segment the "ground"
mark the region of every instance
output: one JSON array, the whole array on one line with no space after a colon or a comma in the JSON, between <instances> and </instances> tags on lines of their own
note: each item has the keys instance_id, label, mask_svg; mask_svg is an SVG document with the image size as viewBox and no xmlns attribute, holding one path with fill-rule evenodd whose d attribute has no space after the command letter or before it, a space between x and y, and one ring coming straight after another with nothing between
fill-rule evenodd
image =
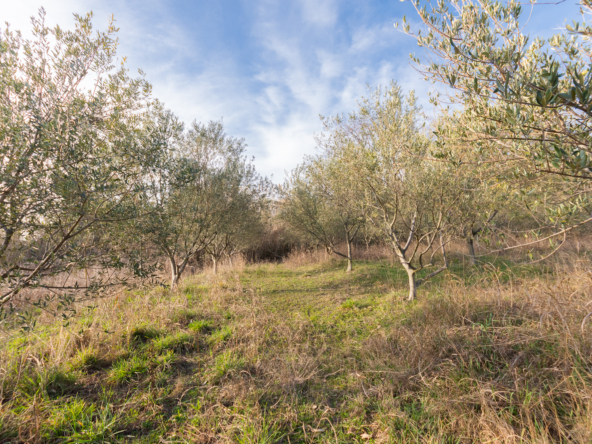
<instances>
[{"instance_id":1,"label":"ground","mask_svg":"<svg viewBox=\"0 0 592 444\"><path fill-rule=\"evenodd\" d=\"M216 276L206 273L188 277L177 291L159 288L120 293L80 312L68 325L45 318L34 332L5 331L0 351L0 442L286 443L343 442L377 443L422 442L445 443L480 442L592 442L591 329L588 314L592 283L588 259L571 257L542 265L519 266L507 260L470 268L457 259L451 270L419 290L417 302L407 303L405 275L389 260L356 262L354 271L346 275L344 262L333 260L308 264L259 264L225 270Z\"/></svg>"}]
</instances>

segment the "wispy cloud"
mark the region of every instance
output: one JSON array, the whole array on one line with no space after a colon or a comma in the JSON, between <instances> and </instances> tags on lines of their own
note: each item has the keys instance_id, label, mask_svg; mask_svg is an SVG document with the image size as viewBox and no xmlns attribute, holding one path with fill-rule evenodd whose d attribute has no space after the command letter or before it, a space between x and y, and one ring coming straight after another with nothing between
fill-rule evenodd
<instances>
[{"instance_id":1,"label":"wispy cloud","mask_svg":"<svg viewBox=\"0 0 592 444\"><path fill-rule=\"evenodd\" d=\"M238 36L249 43L248 67L238 59L242 56L223 33L205 36L196 33L196 29L205 25L203 14L195 17L194 25L188 27L181 3L174 7L165 2L150 1L141 4L135 0L121 2L90 0L51 0L45 2L49 22L72 26L71 12L83 13L91 9L95 10L98 27L104 25L109 14L114 12L120 29L121 53L128 56L130 67L142 67L153 84L155 95L188 123L193 120L204 121L223 118L229 133L245 137L262 173L273 174L277 182L307 154L314 153L315 145L313 135L321 130L319 115L329 115L350 110L361 95L367 92L366 85L387 84L404 61L381 61L380 52L393 47L397 38L390 19L377 23L357 22L342 2L335 0L299 0L293 3L270 0L247 2L251 14L244 35ZM1 8L2 15L14 21L17 28L28 29L28 16L36 12L38 0L24 0L17 6ZM200 7L207 9L209 5L204 1Z\"/></svg>"},{"instance_id":2,"label":"wispy cloud","mask_svg":"<svg viewBox=\"0 0 592 444\"><path fill-rule=\"evenodd\" d=\"M338 16L338 8L336 0L300 0L302 10L303 18L306 22L312 23L316 25L325 27L332 26L336 23Z\"/></svg>"},{"instance_id":3,"label":"wispy cloud","mask_svg":"<svg viewBox=\"0 0 592 444\"><path fill-rule=\"evenodd\" d=\"M17 2L4 1L0 7L0 17L25 32L30 29L29 19L43 3L47 11L47 23L69 27L73 25L72 13L95 12L96 28L104 28L110 14L114 14L120 29L120 54L128 56L130 69L142 68L154 86L154 94L186 122L215 120L223 118L229 134L246 138L250 154L255 155L258 169L265 175L274 174L275 181L282 181L285 170L290 170L307 154L315 153L314 133L322 130L319 114L327 116L352 110L361 96L368 93L367 86L387 85L395 78L405 90L416 89L420 94L424 105L428 107L426 93L433 87L408 65L408 53L418 51L413 40L394 29L393 23L401 20L404 13L413 18L411 4L381 0L357 2L353 0L227 0L218 2L179 0L21 0ZM548 18L535 23L550 23Z\"/></svg>"}]
</instances>

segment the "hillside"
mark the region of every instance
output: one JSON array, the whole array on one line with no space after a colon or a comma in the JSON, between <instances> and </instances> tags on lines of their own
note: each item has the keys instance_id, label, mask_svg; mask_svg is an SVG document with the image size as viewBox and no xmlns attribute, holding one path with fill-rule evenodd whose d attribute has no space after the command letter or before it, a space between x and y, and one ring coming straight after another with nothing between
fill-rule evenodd
<instances>
[{"instance_id":1,"label":"hillside","mask_svg":"<svg viewBox=\"0 0 592 444\"><path fill-rule=\"evenodd\" d=\"M5 332L0 358L0 442L135 442L200 443L425 442L588 442L592 441L591 326L587 318L592 281L588 259L564 254L551 265L517 266L507 261L474 268L463 267L458 260L449 271L419 290L417 301L406 303L406 276L386 260L359 262L350 274L344 273L345 261L250 265L223 270L216 276L207 273L188 277L175 293L159 287L147 292L125 293L98 302L96 308L83 310L66 326L46 318L32 334Z\"/></svg>"}]
</instances>

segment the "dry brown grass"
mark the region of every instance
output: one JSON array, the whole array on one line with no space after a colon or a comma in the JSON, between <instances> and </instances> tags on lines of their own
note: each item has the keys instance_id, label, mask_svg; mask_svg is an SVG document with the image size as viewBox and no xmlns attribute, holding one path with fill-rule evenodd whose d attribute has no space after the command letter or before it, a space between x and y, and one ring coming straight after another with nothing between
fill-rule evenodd
<instances>
[{"instance_id":1,"label":"dry brown grass","mask_svg":"<svg viewBox=\"0 0 592 444\"><path fill-rule=\"evenodd\" d=\"M81 316L66 329L48 317L39 321L48 327L25 337L4 336L0 357L0 437L15 436L15 442L58 442L56 431L66 408L80 398L100 411L109 408L114 422L95 442L376 442L490 442L511 443L592 442L592 315L592 263L566 250L545 267L509 268L499 264L448 274L425 289L414 304L399 303L397 293L385 293L384 281L405 287L403 278L390 274L389 262L359 262L353 273L346 277L341 263L321 253L294 255L284 265L270 264L223 269L217 276L208 273L188 278L180 291L173 294L161 288L140 294L124 293L98 302L97 308ZM139 327L170 336L189 331L195 342L192 348L175 350L173 359L163 365L150 339L142 345L133 341ZM117 384L109 380L118 363L136 358L153 360L145 372ZM56 395L55 374L75 374L76 382ZM209 320L215 332L189 330L190 321ZM85 354L100 358L93 369L76 366ZM60 425L64 437L75 443L82 433ZM99 423L98 414L92 414L86 427ZM367 253L379 258L381 250Z\"/></svg>"},{"instance_id":2,"label":"dry brown grass","mask_svg":"<svg viewBox=\"0 0 592 444\"><path fill-rule=\"evenodd\" d=\"M309 265L320 264L332 261L338 261L341 259L336 255L332 255L322 248L315 249L295 249L281 262L289 267L299 267ZM392 249L385 245L375 245L365 246L360 245L354 246L353 253L354 262L359 260L366 261L392 260ZM346 244L340 244L335 247L339 251L347 251Z\"/></svg>"}]
</instances>

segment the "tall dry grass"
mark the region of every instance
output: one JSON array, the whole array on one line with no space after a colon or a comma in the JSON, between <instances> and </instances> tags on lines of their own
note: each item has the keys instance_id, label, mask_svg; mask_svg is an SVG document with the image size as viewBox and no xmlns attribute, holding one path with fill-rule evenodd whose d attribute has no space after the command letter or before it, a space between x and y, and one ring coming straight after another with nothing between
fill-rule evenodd
<instances>
[{"instance_id":1,"label":"tall dry grass","mask_svg":"<svg viewBox=\"0 0 592 444\"><path fill-rule=\"evenodd\" d=\"M172 333L185 330L190 318L207 319L218 325L228 325L232 332L230 340L177 357L166 390L149 382L123 389L110 401L116 414L123 417L133 408L148 417L150 412L166 412L167 407L157 403L132 401L132 394L144 391L146 399L163 399L187 413L187 421L163 426L170 439L173 434L182 442L235 442L249 432L250 442L316 442L479 442L512 443L592 442L592 262L567 251L555 257L545 270L504 269L488 264L468 280L450 275L423 293L416 304L391 303L391 297L379 299L372 311L360 309L351 316L327 289L307 297L324 308L314 317L305 311L290 312L281 297L260 289L275 272L332 260L321 252L290 256L286 266L269 264L256 268L224 269L216 276L208 273L188 278L176 294L160 289L137 294L121 292L113 298L100 300L92 313L82 313L74 327L60 327L50 318L40 319L48 328L43 334L31 335L0 351L0 412L2 427L20 427L22 442L35 442L51 416L51 402L33 396L16 417L12 407L21 400L29 380L50 381L54 373L70 368L79 357L88 354L101 357L103 369L131 354L133 333L142 325ZM107 383L102 369L81 378L82 395L94 399ZM249 270L262 276L256 287L244 287L241 278ZM197 390L201 407L197 410L186 407L195 401L190 390ZM221 361L229 363L224 374L216 373ZM349 297L365 299L364 291ZM128 435L136 429L121 425Z\"/></svg>"},{"instance_id":2,"label":"tall dry grass","mask_svg":"<svg viewBox=\"0 0 592 444\"><path fill-rule=\"evenodd\" d=\"M330 254L323 248L306 249L304 248L298 248L291 251L284 259L282 263L291 267L298 267L308 265L320 264L341 259L340 257L334 254ZM386 259L392 260L392 249L385 245L381 244L374 244L369 246L359 245L354 245L352 254L354 262L358 260L375 261ZM344 244L338 244L335 248L339 251L347 251L347 246Z\"/></svg>"}]
</instances>

